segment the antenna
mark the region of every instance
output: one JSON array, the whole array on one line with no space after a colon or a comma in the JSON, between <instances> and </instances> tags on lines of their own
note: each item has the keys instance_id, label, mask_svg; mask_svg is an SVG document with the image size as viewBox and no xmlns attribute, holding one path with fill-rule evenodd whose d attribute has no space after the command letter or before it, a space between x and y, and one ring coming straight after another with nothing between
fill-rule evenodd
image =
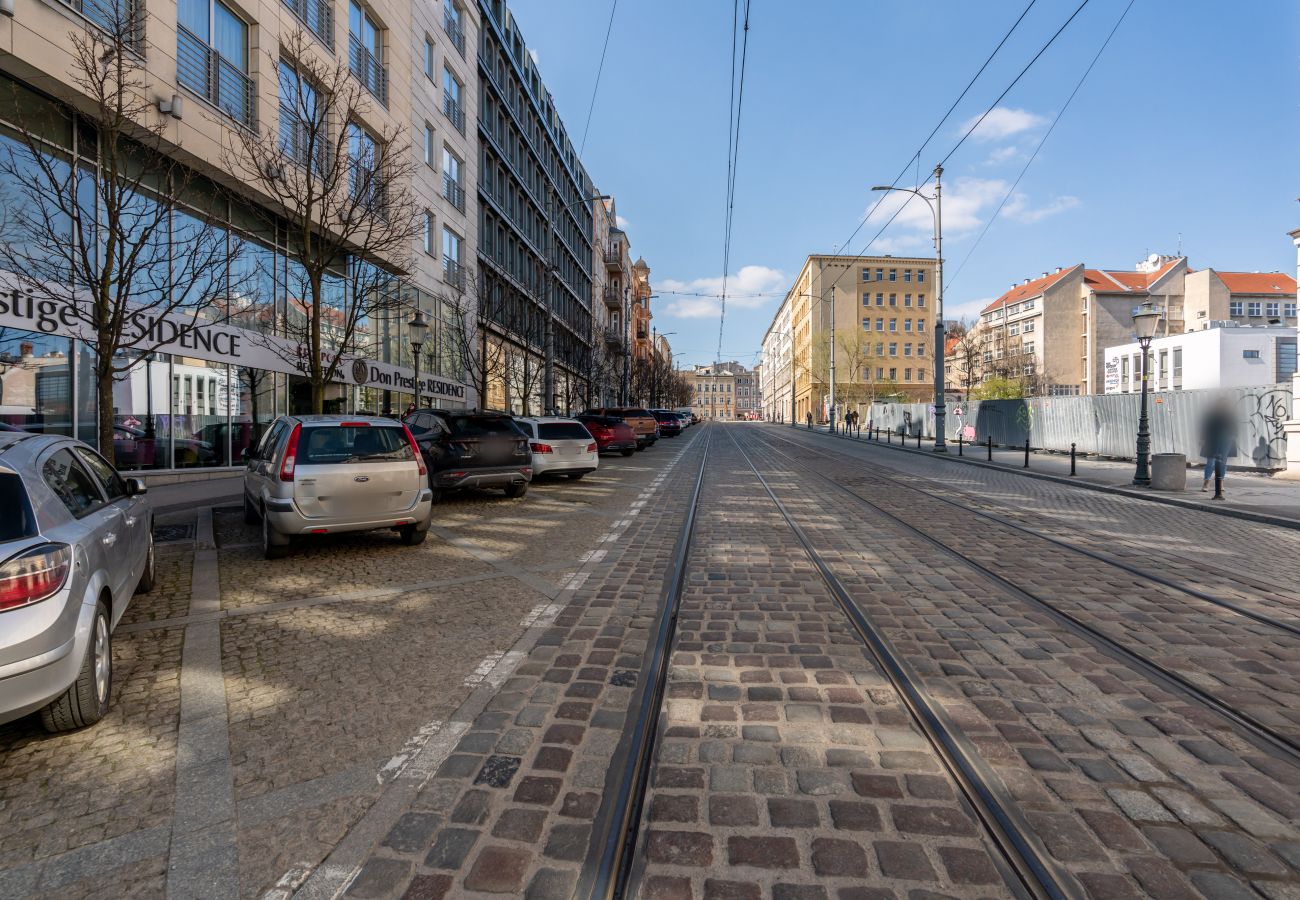
<instances>
[{"instance_id":1,"label":"antenna","mask_svg":"<svg viewBox=\"0 0 1300 900\"><path fill-rule=\"evenodd\" d=\"M1182 257L1182 235L1179 231L1177 244L1178 248L1176 255L1180 258Z\"/></svg>"}]
</instances>

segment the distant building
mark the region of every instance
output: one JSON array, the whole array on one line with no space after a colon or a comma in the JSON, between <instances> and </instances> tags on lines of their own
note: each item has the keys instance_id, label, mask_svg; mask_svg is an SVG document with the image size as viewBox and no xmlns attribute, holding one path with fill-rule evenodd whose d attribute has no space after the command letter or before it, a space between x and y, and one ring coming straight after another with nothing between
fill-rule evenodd
<instances>
[{"instance_id":1,"label":"distant building","mask_svg":"<svg viewBox=\"0 0 1300 900\"><path fill-rule=\"evenodd\" d=\"M695 366L693 370L683 373L692 385L693 395L692 412L701 418L721 419L725 420L749 418L755 418L761 415L762 407L758 373L750 370L734 361L705 366Z\"/></svg>"},{"instance_id":2,"label":"distant building","mask_svg":"<svg viewBox=\"0 0 1300 900\"><path fill-rule=\"evenodd\" d=\"M1149 351L1149 388L1155 391L1165 391L1266 386L1290 381L1297 371L1297 337L1295 328L1278 325L1244 326L1232 321L1213 321L1204 329L1159 337L1152 341ZM1141 391L1141 352L1138 344L1133 342L1105 349L1104 393L1109 394Z\"/></svg>"}]
</instances>

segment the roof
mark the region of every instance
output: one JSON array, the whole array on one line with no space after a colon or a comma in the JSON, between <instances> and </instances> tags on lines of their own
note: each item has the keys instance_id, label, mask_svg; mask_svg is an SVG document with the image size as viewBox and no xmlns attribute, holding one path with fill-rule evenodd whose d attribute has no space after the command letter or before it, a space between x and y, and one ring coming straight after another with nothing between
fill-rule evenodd
<instances>
[{"instance_id":1,"label":"roof","mask_svg":"<svg viewBox=\"0 0 1300 900\"><path fill-rule=\"evenodd\" d=\"M1186 259L1181 257L1167 262L1158 269L1151 272L1091 269L1085 270L1085 285L1095 293L1144 293L1154 284L1179 265L1186 267Z\"/></svg>"},{"instance_id":2,"label":"roof","mask_svg":"<svg viewBox=\"0 0 1300 900\"><path fill-rule=\"evenodd\" d=\"M1214 270L1231 293L1293 295L1297 293L1297 279L1283 273L1261 273L1225 272Z\"/></svg>"},{"instance_id":3,"label":"roof","mask_svg":"<svg viewBox=\"0 0 1300 900\"><path fill-rule=\"evenodd\" d=\"M944 350L945 356L951 355L956 347L962 339L962 336L948 334L945 339Z\"/></svg>"},{"instance_id":4,"label":"roof","mask_svg":"<svg viewBox=\"0 0 1300 900\"><path fill-rule=\"evenodd\" d=\"M1025 299L1038 296L1073 271L1074 267L1062 269L1052 274L1017 285L1002 295L996 300L981 310L981 315Z\"/></svg>"}]
</instances>

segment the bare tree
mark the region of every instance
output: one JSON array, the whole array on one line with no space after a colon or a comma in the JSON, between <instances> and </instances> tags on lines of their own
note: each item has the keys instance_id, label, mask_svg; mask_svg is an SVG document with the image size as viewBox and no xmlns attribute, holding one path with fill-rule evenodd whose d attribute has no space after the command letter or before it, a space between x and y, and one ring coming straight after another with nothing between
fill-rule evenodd
<instances>
[{"instance_id":1,"label":"bare tree","mask_svg":"<svg viewBox=\"0 0 1300 900\"><path fill-rule=\"evenodd\" d=\"M954 337L948 357L948 368L963 392L966 400L970 399L972 390L983 381L984 367L983 358L984 344L982 336L976 328L963 322L953 333Z\"/></svg>"},{"instance_id":2,"label":"bare tree","mask_svg":"<svg viewBox=\"0 0 1300 900\"><path fill-rule=\"evenodd\" d=\"M481 408L486 407L493 387L498 387L504 392L508 365L507 344L496 335L490 333L489 323L506 321L507 288L491 271L485 268L476 275L467 276L462 287L442 293L440 297L455 321L448 337L450 353L478 394L477 405Z\"/></svg>"},{"instance_id":3,"label":"bare tree","mask_svg":"<svg viewBox=\"0 0 1300 900\"><path fill-rule=\"evenodd\" d=\"M691 407L695 393L690 380L685 373L671 369L663 395L665 407L672 408Z\"/></svg>"},{"instance_id":4,"label":"bare tree","mask_svg":"<svg viewBox=\"0 0 1300 900\"><path fill-rule=\"evenodd\" d=\"M93 24L69 33L70 79L82 98L76 109L43 105L44 112L19 114L17 144L0 155L0 264L36 307L52 306L62 326L73 330L93 351L99 451L114 462L114 382L158 348L222 316L219 302L231 292L227 260L238 252L227 243L236 240L216 223L225 213L225 197L199 175L167 155L166 119L156 108L145 58L144 22L138 6L125 0L106 0L93 6ZM84 143L93 134L94 166L72 165L60 143L75 133ZM13 107L22 111L31 105L18 102Z\"/></svg>"},{"instance_id":5,"label":"bare tree","mask_svg":"<svg viewBox=\"0 0 1300 900\"><path fill-rule=\"evenodd\" d=\"M313 411L323 412L326 387L333 382L344 357L368 341L372 320L402 313L395 277L409 272L411 247L428 223L409 187L414 168L403 126L374 130L363 124L376 120L371 88L351 73L345 60L324 59L302 29L283 35L268 55L270 67L279 74L279 131L234 130L225 154L228 169L271 200L268 215L288 222L289 287L291 299L280 326L284 334L305 348L301 367L311 386Z\"/></svg>"}]
</instances>

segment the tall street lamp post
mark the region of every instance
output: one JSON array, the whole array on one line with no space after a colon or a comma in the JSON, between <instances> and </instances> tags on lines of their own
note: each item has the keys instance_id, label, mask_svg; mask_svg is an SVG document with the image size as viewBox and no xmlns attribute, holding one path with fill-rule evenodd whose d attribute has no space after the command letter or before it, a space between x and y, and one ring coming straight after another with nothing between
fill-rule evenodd
<instances>
[{"instance_id":1,"label":"tall street lamp post","mask_svg":"<svg viewBox=\"0 0 1300 900\"><path fill-rule=\"evenodd\" d=\"M944 294L943 289L942 225L941 214L941 178L943 170L941 164L934 168L935 190L932 198L918 189L902 188L891 186L873 186L872 191L900 191L913 194L925 201L931 210L934 221L934 239L936 255L936 300L933 355L934 371L935 442L933 450L938 453L947 452L945 437L945 424L946 412L944 382L944 351L945 331L943 313Z\"/></svg>"},{"instance_id":2,"label":"tall street lamp post","mask_svg":"<svg viewBox=\"0 0 1300 900\"><path fill-rule=\"evenodd\" d=\"M1149 486L1151 482L1149 466L1150 449L1151 445L1148 412L1149 362L1149 347L1155 335L1161 315L1160 311L1152 302L1146 302L1134 310L1132 317L1142 357L1141 368L1141 389L1140 412L1136 444L1136 469L1133 484L1137 486Z\"/></svg>"},{"instance_id":3,"label":"tall street lamp post","mask_svg":"<svg viewBox=\"0 0 1300 900\"><path fill-rule=\"evenodd\" d=\"M409 338L413 353L415 407L420 409L420 354L429 330L429 326L423 315L421 310L417 308L413 316L407 325L410 334Z\"/></svg>"},{"instance_id":4,"label":"tall street lamp post","mask_svg":"<svg viewBox=\"0 0 1300 900\"><path fill-rule=\"evenodd\" d=\"M548 187L546 194L546 213L548 248L548 258L546 262L545 295L543 405L548 416L558 414L555 375L554 320L554 279L558 273L558 264L556 259L555 214L552 190ZM578 199L560 207L562 211L567 211L574 206L597 200L610 199L610 195L594 195Z\"/></svg>"}]
</instances>

